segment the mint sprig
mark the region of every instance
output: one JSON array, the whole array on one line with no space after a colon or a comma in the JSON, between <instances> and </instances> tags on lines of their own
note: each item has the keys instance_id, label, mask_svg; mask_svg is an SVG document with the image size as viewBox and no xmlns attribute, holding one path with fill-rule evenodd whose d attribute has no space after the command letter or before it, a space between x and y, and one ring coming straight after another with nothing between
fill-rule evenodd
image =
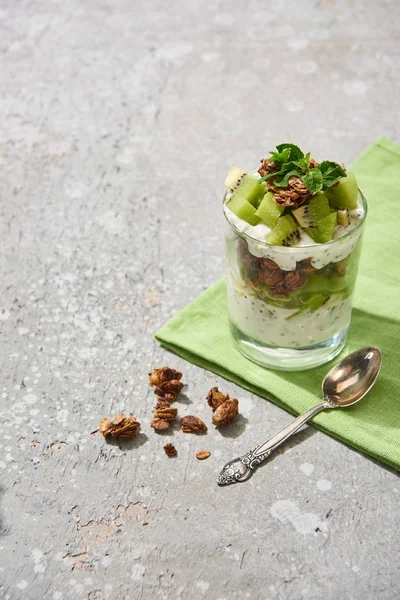
<instances>
[{"instance_id":1,"label":"mint sprig","mask_svg":"<svg viewBox=\"0 0 400 600\"><path fill-rule=\"evenodd\" d=\"M334 162L328 161L323 161L318 167L321 172L323 176L323 189L325 190L329 188L341 178L346 176L346 172L344 168L340 165Z\"/></svg>"},{"instance_id":2,"label":"mint sprig","mask_svg":"<svg viewBox=\"0 0 400 600\"><path fill-rule=\"evenodd\" d=\"M321 191L323 187L323 175L318 167L311 169L301 178L308 190L312 195L314 195Z\"/></svg>"},{"instance_id":3,"label":"mint sprig","mask_svg":"<svg viewBox=\"0 0 400 600\"><path fill-rule=\"evenodd\" d=\"M279 170L263 177L259 179L259 184L274 176L274 184L278 187L287 187L289 183L289 179L294 176L301 179L311 194L314 195L332 186L341 178L346 176L346 171L342 166L335 162L329 161L323 161L316 167L310 168L310 153L304 154L298 146L290 143L285 143L276 146L277 151L271 152L270 160L279 166Z\"/></svg>"},{"instance_id":4,"label":"mint sprig","mask_svg":"<svg viewBox=\"0 0 400 600\"><path fill-rule=\"evenodd\" d=\"M290 150L290 160L295 161L300 159L304 157L304 154L299 147L293 144L289 143L285 143L277 146L276 147L279 153L280 153L286 150Z\"/></svg>"},{"instance_id":5,"label":"mint sprig","mask_svg":"<svg viewBox=\"0 0 400 600\"><path fill-rule=\"evenodd\" d=\"M270 153L271 155L270 160L276 164L279 165L285 164L289 161L291 152L290 148L286 148L281 151L276 152L272 151Z\"/></svg>"},{"instance_id":6,"label":"mint sprig","mask_svg":"<svg viewBox=\"0 0 400 600\"><path fill-rule=\"evenodd\" d=\"M303 175L297 170L295 169L283 174L282 175L281 177L274 180L274 184L278 187L287 187L289 182L289 179L293 176L300 177Z\"/></svg>"}]
</instances>

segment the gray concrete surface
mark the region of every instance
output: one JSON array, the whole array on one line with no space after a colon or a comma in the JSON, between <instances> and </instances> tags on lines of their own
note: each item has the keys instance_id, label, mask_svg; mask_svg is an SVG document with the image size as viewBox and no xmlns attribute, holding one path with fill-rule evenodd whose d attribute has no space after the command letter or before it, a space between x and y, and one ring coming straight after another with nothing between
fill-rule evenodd
<instances>
[{"instance_id":1,"label":"gray concrete surface","mask_svg":"<svg viewBox=\"0 0 400 600\"><path fill-rule=\"evenodd\" d=\"M265 152L281 141L295 141L318 156L350 162L380 134L399 141L399 3L345 0L251 2L86 0L0 0L0 106L1 282L0 286L1 406L0 466L1 479L0 596L2 600L241 599L279 600L326 599L394 599L400 597L399 486L397 474L311 428L303 432L246 485L219 489L214 480L223 462L287 423L289 415L271 404L166 352L152 339L155 329L224 273L220 207L223 178L232 163L251 169ZM153 396L147 385L147 371L165 364L181 369L188 384L179 407L180 415L193 413L211 421L204 397L213 384L240 399L243 419L225 435L212 429L202 438L175 431L170 435L156 436L150 427ZM90 436L101 418L124 410L142 421L142 434L127 447L107 445L100 436ZM180 456L170 461L161 450L166 440L175 442ZM194 453L203 447L213 452L209 461L197 462Z\"/></svg>"}]
</instances>

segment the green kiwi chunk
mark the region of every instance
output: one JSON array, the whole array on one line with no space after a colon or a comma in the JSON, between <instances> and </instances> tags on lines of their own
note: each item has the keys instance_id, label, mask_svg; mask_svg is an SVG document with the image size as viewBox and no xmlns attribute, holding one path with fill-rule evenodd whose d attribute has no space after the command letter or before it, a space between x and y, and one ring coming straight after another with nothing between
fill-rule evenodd
<instances>
[{"instance_id":1,"label":"green kiwi chunk","mask_svg":"<svg viewBox=\"0 0 400 600\"><path fill-rule=\"evenodd\" d=\"M278 221L266 239L267 243L274 245L292 246L297 244L300 237L298 225L290 215L285 215L278 218Z\"/></svg>"},{"instance_id":2,"label":"green kiwi chunk","mask_svg":"<svg viewBox=\"0 0 400 600\"><path fill-rule=\"evenodd\" d=\"M351 210L357 208L358 196L358 186L357 181L353 173L348 172L347 176L341 179L338 184L333 186L326 191L330 205L335 208L343 209L347 208Z\"/></svg>"},{"instance_id":3,"label":"green kiwi chunk","mask_svg":"<svg viewBox=\"0 0 400 600\"><path fill-rule=\"evenodd\" d=\"M264 183L259 184L259 178L253 175L247 175L242 176L239 181L237 186L234 188L233 192L234 196L237 195L242 197L257 209L261 202L266 192L266 188Z\"/></svg>"},{"instance_id":4,"label":"green kiwi chunk","mask_svg":"<svg viewBox=\"0 0 400 600\"><path fill-rule=\"evenodd\" d=\"M337 212L337 223L343 226L346 227L350 224L350 214L349 209L339 209Z\"/></svg>"},{"instance_id":5,"label":"green kiwi chunk","mask_svg":"<svg viewBox=\"0 0 400 600\"><path fill-rule=\"evenodd\" d=\"M316 227L307 230L307 234L317 243L326 243L331 241L336 226L337 218L337 212L335 211L328 216L321 220Z\"/></svg>"},{"instance_id":6,"label":"green kiwi chunk","mask_svg":"<svg viewBox=\"0 0 400 600\"><path fill-rule=\"evenodd\" d=\"M255 214L256 210L246 199L242 197L237 195L233 195L226 203L229 208L236 216L245 221L251 225L256 225L260 222L260 218Z\"/></svg>"},{"instance_id":7,"label":"green kiwi chunk","mask_svg":"<svg viewBox=\"0 0 400 600\"><path fill-rule=\"evenodd\" d=\"M292 211L294 217L301 227L307 229L311 227L317 227L321 221L330 215L330 209L328 200L324 193L319 193L312 197L309 202Z\"/></svg>"},{"instance_id":8,"label":"green kiwi chunk","mask_svg":"<svg viewBox=\"0 0 400 600\"><path fill-rule=\"evenodd\" d=\"M224 183L227 188L233 191L238 185L241 180L244 176L245 174L242 170L235 166L233 166L229 171Z\"/></svg>"},{"instance_id":9,"label":"green kiwi chunk","mask_svg":"<svg viewBox=\"0 0 400 600\"><path fill-rule=\"evenodd\" d=\"M264 196L262 201L256 212L256 215L261 218L263 222L271 228L275 226L279 218L284 210L284 206L277 204L273 199L273 195L271 192L267 192Z\"/></svg>"}]
</instances>

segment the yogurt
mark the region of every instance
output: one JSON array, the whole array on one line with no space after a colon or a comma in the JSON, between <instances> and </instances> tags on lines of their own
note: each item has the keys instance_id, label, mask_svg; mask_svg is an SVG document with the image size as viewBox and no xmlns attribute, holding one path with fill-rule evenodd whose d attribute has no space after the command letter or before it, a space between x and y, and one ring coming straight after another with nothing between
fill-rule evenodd
<instances>
[{"instance_id":1,"label":"yogurt","mask_svg":"<svg viewBox=\"0 0 400 600\"><path fill-rule=\"evenodd\" d=\"M300 240L297 246L291 247L275 246L264 243L271 230L267 225L263 224L253 226L237 217L225 203L223 207L226 218L234 230L244 234L250 253L259 258L268 258L277 263L282 270L289 271L294 270L298 261L311 258L311 263L316 269L320 269L332 262L336 262L346 259L354 249L361 235L360 229L351 236L346 235L359 224L365 214L361 205L350 212L350 225L345 228L340 225L336 227L333 241L325 244L319 244L313 241L304 231L300 229Z\"/></svg>"},{"instance_id":2,"label":"yogurt","mask_svg":"<svg viewBox=\"0 0 400 600\"><path fill-rule=\"evenodd\" d=\"M350 224L346 227L336 226L333 241L323 244L315 243L304 230L300 230L300 239L298 245L291 247L275 246L264 242L271 230L265 223L252 226L238 217L224 204L223 209L229 225L226 247L228 270L227 284L229 317L232 325L247 342L274 348L303 349L327 343L341 332L345 337L350 322L352 298L357 269L365 211L361 194L357 209L350 211ZM259 274L265 266L262 259L271 259L287 277L287 272L299 271L303 260L316 270L311 269L306 283L281 294Z\"/></svg>"},{"instance_id":3,"label":"yogurt","mask_svg":"<svg viewBox=\"0 0 400 600\"><path fill-rule=\"evenodd\" d=\"M232 280L228 275L228 307L230 318L234 326L257 343L266 343L271 346L291 348L300 348L324 343L338 332L348 328L351 316L351 297L335 302L328 302L321 307L314 311L309 310L301 311L294 309L287 309L268 305L263 301L253 296L237 293Z\"/></svg>"}]
</instances>

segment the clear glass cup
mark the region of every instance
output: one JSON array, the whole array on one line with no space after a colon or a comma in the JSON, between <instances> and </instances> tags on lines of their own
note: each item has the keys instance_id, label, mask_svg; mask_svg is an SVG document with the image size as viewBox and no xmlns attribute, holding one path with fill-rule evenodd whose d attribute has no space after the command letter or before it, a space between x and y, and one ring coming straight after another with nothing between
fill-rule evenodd
<instances>
[{"instance_id":1,"label":"clear glass cup","mask_svg":"<svg viewBox=\"0 0 400 600\"><path fill-rule=\"evenodd\" d=\"M241 353L251 360L265 367L283 370L305 370L322 364L334 358L343 348L346 343L351 316L352 300L356 279L367 207L366 199L359 190L359 205L362 211L362 216L356 225L341 237L326 244L293 247L275 246L259 241L240 231L228 221L226 233L227 290L228 312L231 331Z\"/></svg>"}]
</instances>

